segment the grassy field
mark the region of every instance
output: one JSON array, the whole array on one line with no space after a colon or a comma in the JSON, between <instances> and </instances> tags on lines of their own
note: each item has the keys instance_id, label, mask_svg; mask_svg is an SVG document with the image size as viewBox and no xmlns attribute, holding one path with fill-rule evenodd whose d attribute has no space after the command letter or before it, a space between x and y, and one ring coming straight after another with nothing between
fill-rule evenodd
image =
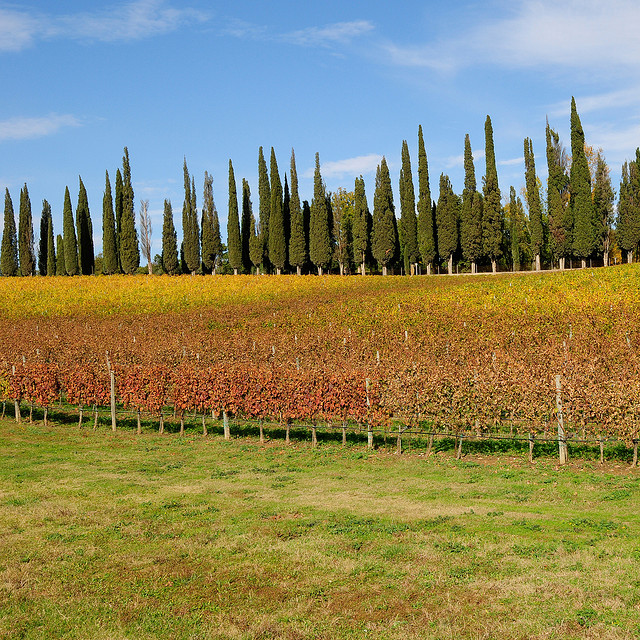
<instances>
[{"instance_id":1,"label":"grassy field","mask_svg":"<svg viewBox=\"0 0 640 640\"><path fill-rule=\"evenodd\" d=\"M303 441L287 446L280 440L261 446L255 439L165 435L82 430L69 426L0 422L0 638L440 638L554 638L640 638L640 473L623 463L578 462L559 469L552 457L528 464L526 454L494 456L472 455L457 461L449 450L425 458L415 452L402 455L324 442L316 450Z\"/></svg>"}]
</instances>

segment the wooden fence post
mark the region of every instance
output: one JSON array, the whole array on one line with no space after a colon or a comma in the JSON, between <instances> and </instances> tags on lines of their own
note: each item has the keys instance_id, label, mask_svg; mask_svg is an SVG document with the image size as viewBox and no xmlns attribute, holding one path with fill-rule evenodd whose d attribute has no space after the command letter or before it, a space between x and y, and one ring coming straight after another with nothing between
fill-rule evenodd
<instances>
[{"instance_id":1,"label":"wooden fence post","mask_svg":"<svg viewBox=\"0 0 640 640\"><path fill-rule=\"evenodd\" d=\"M458 438L458 444L456 456L456 459L461 459L462 455L462 440L463 442L464 435L460 434Z\"/></svg>"},{"instance_id":2,"label":"wooden fence post","mask_svg":"<svg viewBox=\"0 0 640 640\"><path fill-rule=\"evenodd\" d=\"M223 429L224 439L226 440L230 440L230 436L229 419L228 415L226 411L223 411Z\"/></svg>"},{"instance_id":3,"label":"wooden fence post","mask_svg":"<svg viewBox=\"0 0 640 640\"><path fill-rule=\"evenodd\" d=\"M114 371L110 368L110 399L111 411L112 431L116 432L116 410L115 387L115 375Z\"/></svg>"},{"instance_id":4,"label":"wooden fence post","mask_svg":"<svg viewBox=\"0 0 640 640\"><path fill-rule=\"evenodd\" d=\"M535 436L533 432L529 432L529 462L533 464L533 455Z\"/></svg>"},{"instance_id":5,"label":"wooden fence post","mask_svg":"<svg viewBox=\"0 0 640 640\"><path fill-rule=\"evenodd\" d=\"M399 422L398 426L397 443L396 453L399 455L402 454L402 426Z\"/></svg>"},{"instance_id":6,"label":"wooden fence post","mask_svg":"<svg viewBox=\"0 0 640 640\"><path fill-rule=\"evenodd\" d=\"M635 466L634 467L638 465L638 439L634 438L632 442L633 444L633 457L632 466Z\"/></svg>"},{"instance_id":7,"label":"wooden fence post","mask_svg":"<svg viewBox=\"0 0 640 640\"><path fill-rule=\"evenodd\" d=\"M560 464L566 464L568 457L567 453L568 453L564 428L562 398L562 394L561 377L558 373L555 378L556 388L557 425L558 431L559 458Z\"/></svg>"}]
</instances>

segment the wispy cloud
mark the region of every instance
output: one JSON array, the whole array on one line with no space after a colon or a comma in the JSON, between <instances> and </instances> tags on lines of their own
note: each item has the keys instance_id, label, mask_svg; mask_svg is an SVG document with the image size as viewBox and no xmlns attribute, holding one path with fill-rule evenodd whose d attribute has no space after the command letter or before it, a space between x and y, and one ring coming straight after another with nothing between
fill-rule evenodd
<instances>
[{"instance_id":1,"label":"wispy cloud","mask_svg":"<svg viewBox=\"0 0 640 640\"><path fill-rule=\"evenodd\" d=\"M464 162L464 157L463 153L458 155L449 157L444 160L444 164L446 168L450 168L454 167L463 166ZM483 149L472 150L472 154L474 161L485 157L485 150Z\"/></svg>"},{"instance_id":2,"label":"wispy cloud","mask_svg":"<svg viewBox=\"0 0 640 640\"><path fill-rule=\"evenodd\" d=\"M516 158L502 160L499 160L495 163L500 166L510 166L517 165L521 164L524 165L524 159L523 157L520 157Z\"/></svg>"},{"instance_id":3,"label":"wispy cloud","mask_svg":"<svg viewBox=\"0 0 640 640\"><path fill-rule=\"evenodd\" d=\"M321 165L321 173L323 177L331 177L335 178L352 177L369 174L375 171L382 159L382 155L376 154L368 154L370 155L361 156L323 163ZM304 172L304 178L313 177L315 169L311 168Z\"/></svg>"},{"instance_id":4,"label":"wispy cloud","mask_svg":"<svg viewBox=\"0 0 640 640\"><path fill-rule=\"evenodd\" d=\"M79 119L72 115L66 114L52 114L42 117L14 117L0 122L0 141L31 139L48 136L56 133L61 129L67 127L74 127L81 126Z\"/></svg>"},{"instance_id":5,"label":"wispy cloud","mask_svg":"<svg viewBox=\"0 0 640 640\"><path fill-rule=\"evenodd\" d=\"M19 51L42 39L64 38L85 41L94 41L109 42L135 40L171 32L186 24L207 21L208 15L201 11L189 8L175 8L163 0L135 0L129 3L114 5L97 11L60 15L38 13L22 9L0 9L0 51Z\"/></svg>"}]
</instances>

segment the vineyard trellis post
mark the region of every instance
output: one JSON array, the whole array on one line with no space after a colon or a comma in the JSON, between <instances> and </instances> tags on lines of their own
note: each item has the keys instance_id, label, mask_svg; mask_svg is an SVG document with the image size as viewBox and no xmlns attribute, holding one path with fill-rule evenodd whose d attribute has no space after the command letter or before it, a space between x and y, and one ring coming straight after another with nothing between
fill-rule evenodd
<instances>
[{"instance_id":1,"label":"vineyard trellis post","mask_svg":"<svg viewBox=\"0 0 640 640\"><path fill-rule=\"evenodd\" d=\"M565 464L568 460L568 452L564 427L562 397L562 390L561 377L558 373L555 378L556 390L557 425L558 429L558 435L559 457L560 464Z\"/></svg>"},{"instance_id":2,"label":"vineyard trellis post","mask_svg":"<svg viewBox=\"0 0 640 640\"><path fill-rule=\"evenodd\" d=\"M373 449L373 433L372 426L369 419L367 422L367 433L368 449ZM368 377L365 382L366 400L367 411L369 411L370 407L369 389L370 385L370 380Z\"/></svg>"}]
</instances>

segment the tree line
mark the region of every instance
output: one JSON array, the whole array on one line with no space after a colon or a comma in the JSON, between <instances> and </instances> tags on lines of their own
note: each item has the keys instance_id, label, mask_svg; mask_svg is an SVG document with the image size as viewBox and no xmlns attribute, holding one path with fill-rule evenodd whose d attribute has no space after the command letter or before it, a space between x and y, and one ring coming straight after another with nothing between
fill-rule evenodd
<instances>
[{"instance_id":1,"label":"tree line","mask_svg":"<svg viewBox=\"0 0 640 640\"><path fill-rule=\"evenodd\" d=\"M65 191L62 234L54 235L50 204L43 200L39 242L36 254L30 201L26 183L21 191L17 231L10 193L6 190L0 270L4 276L136 273L140 269L141 252L149 267L165 273L326 273L426 273L457 268L475 273L479 270L565 268L568 261L608 263L616 245L631 263L640 243L640 148L634 160L624 162L616 214L609 169L602 153L586 145L582 126L572 97L570 153L563 145L556 131L546 124L546 154L548 174L546 197L536 170L532 140L524 139L525 186L520 195L510 186L508 199L502 195L498 182L491 118L485 120L485 172L479 189L469 134L464 141L464 190L456 195L448 175L440 174L437 199L432 197L422 126L418 128L417 194L407 142L403 140L398 190L400 211L397 215L388 165L384 156L377 168L370 211L363 176L356 178L353 190L328 191L321 176L319 154L315 158L313 199L300 201L295 153L291 152L289 172L281 176L273 147L267 164L262 146L258 153L258 208L254 215L250 185L243 177L239 194L231 159L229 169L227 235L223 244L210 173L205 172L202 208L197 207L195 181L184 160L184 199L182 211L182 239L179 245L171 201L164 200L162 252L152 260L148 201L141 201L137 232L129 153L125 146L122 167L116 171L115 202L107 171L103 203L103 249L100 261L94 254L92 223L82 178L74 220L68 187Z\"/></svg>"}]
</instances>

